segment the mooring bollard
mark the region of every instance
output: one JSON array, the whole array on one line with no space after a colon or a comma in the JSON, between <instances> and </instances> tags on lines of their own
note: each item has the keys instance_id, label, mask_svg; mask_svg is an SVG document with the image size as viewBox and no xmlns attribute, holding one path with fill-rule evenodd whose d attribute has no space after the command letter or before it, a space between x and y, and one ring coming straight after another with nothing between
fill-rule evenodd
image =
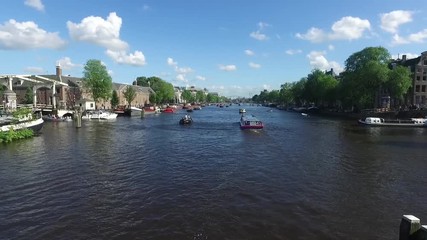
<instances>
[{"instance_id":1,"label":"mooring bollard","mask_svg":"<svg viewBox=\"0 0 427 240\"><path fill-rule=\"evenodd\" d=\"M414 239L415 235L415 234L421 227L420 219L412 215L403 215L403 217L400 224L399 236L399 240L410 240Z\"/></svg>"},{"instance_id":2,"label":"mooring bollard","mask_svg":"<svg viewBox=\"0 0 427 240\"><path fill-rule=\"evenodd\" d=\"M81 127L82 115L81 107L80 106L77 110L76 123L76 128L80 128Z\"/></svg>"},{"instance_id":3,"label":"mooring bollard","mask_svg":"<svg viewBox=\"0 0 427 240\"><path fill-rule=\"evenodd\" d=\"M145 112L144 108L142 108L141 114L141 118L144 118Z\"/></svg>"}]
</instances>

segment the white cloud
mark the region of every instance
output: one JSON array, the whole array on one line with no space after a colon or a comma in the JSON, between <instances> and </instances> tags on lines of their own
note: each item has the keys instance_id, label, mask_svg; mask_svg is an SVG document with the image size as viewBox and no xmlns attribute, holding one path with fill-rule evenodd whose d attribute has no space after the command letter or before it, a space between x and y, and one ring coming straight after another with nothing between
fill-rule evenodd
<instances>
[{"instance_id":1,"label":"white cloud","mask_svg":"<svg viewBox=\"0 0 427 240\"><path fill-rule=\"evenodd\" d=\"M370 30L370 24L368 20L364 20L356 17L347 16L342 18L338 21L333 24L331 28L332 31L329 33L327 33L322 30L318 28L310 28L305 34L297 33L296 37L301 39L306 40L313 42L322 42L326 40L351 40L358 39L362 37L365 31Z\"/></svg>"},{"instance_id":2,"label":"white cloud","mask_svg":"<svg viewBox=\"0 0 427 240\"><path fill-rule=\"evenodd\" d=\"M186 74L190 73L194 71L192 68L188 67L180 68L181 67L176 67L175 71L180 74Z\"/></svg>"},{"instance_id":3,"label":"white cloud","mask_svg":"<svg viewBox=\"0 0 427 240\"><path fill-rule=\"evenodd\" d=\"M60 65L62 69L70 69L78 66L82 66L80 64L76 64L72 63L71 59L68 57L64 57L62 58L57 61Z\"/></svg>"},{"instance_id":4,"label":"white cloud","mask_svg":"<svg viewBox=\"0 0 427 240\"><path fill-rule=\"evenodd\" d=\"M176 77L176 79L177 81L186 83L189 81L185 78L187 77L183 74L178 74Z\"/></svg>"},{"instance_id":5,"label":"white cloud","mask_svg":"<svg viewBox=\"0 0 427 240\"><path fill-rule=\"evenodd\" d=\"M255 55L255 53L251 50L248 49L244 51L246 55L251 56Z\"/></svg>"},{"instance_id":6,"label":"white cloud","mask_svg":"<svg viewBox=\"0 0 427 240\"><path fill-rule=\"evenodd\" d=\"M312 42L321 42L327 39L327 34L324 33L323 30L316 28L312 27L314 28L311 28L304 34L297 33L296 36L298 38Z\"/></svg>"},{"instance_id":7,"label":"white cloud","mask_svg":"<svg viewBox=\"0 0 427 240\"><path fill-rule=\"evenodd\" d=\"M328 49L331 51L335 49L334 45L330 45L332 44L328 45Z\"/></svg>"},{"instance_id":8,"label":"white cloud","mask_svg":"<svg viewBox=\"0 0 427 240\"><path fill-rule=\"evenodd\" d=\"M348 16L349 17L344 17L340 20L336 22L332 25L332 31L333 31L330 35L330 39L335 40L349 40L358 39L362 37L365 31L370 29L370 24L368 20L364 20L356 17L352 17Z\"/></svg>"},{"instance_id":9,"label":"white cloud","mask_svg":"<svg viewBox=\"0 0 427 240\"><path fill-rule=\"evenodd\" d=\"M258 69L262 67L261 66L260 64L256 64L256 63L251 62L250 61L249 66L254 69Z\"/></svg>"},{"instance_id":10,"label":"white cloud","mask_svg":"<svg viewBox=\"0 0 427 240\"><path fill-rule=\"evenodd\" d=\"M197 78L196 79L201 81L205 81L206 79L207 78L199 75L195 77Z\"/></svg>"},{"instance_id":11,"label":"white cloud","mask_svg":"<svg viewBox=\"0 0 427 240\"><path fill-rule=\"evenodd\" d=\"M251 37L257 40L261 41L269 39L268 36L263 33L260 32L265 29L265 28L271 26L268 23L260 22L256 25L258 25L258 30L250 33L250 37Z\"/></svg>"},{"instance_id":12,"label":"white cloud","mask_svg":"<svg viewBox=\"0 0 427 240\"><path fill-rule=\"evenodd\" d=\"M167 64L170 66L177 66L178 63L171 58L169 56L167 59Z\"/></svg>"},{"instance_id":13,"label":"white cloud","mask_svg":"<svg viewBox=\"0 0 427 240\"><path fill-rule=\"evenodd\" d=\"M35 9L39 11L44 11L44 6L41 0L27 0L23 3L26 5Z\"/></svg>"},{"instance_id":14,"label":"white cloud","mask_svg":"<svg viewBox=\"0 0 427 240\"><path fill-rule=\"evenodd\" d=\"M135 51L134 53L129 53L129 54L125 51L117 51L109 50L110 49L106 50L106 54L111 58L117 63L122 64L126 64L136 66L142 66L146 64L146 62L145 57L143 53L139 51Z\"/></svg>"},{"instance_id":15,"label":"white cloud","mask_svg":"<svg viewBox=\"0 0 427 240\"><path fill-rule=\"evenodd\" d=\"M254 38L255 39L261 41L266 40L269 38L264 34L260 33L259 31L255 31L255 32L250 33L250 37Z\"/></svg>"},{"instance_id":16,"label":"white cloud","mask_svg":"<svg viewBox=\"0 0 427 240\"><path fill-rule=\"evenodd\" d=\"M27 72L33 74L41 74L45 73L44 69L40 67L27 67L26 69L25 67L25 72Z\"/></svg>"},{"instance_id":17,"label":"white cloud","mask_svg":"<svg viewBox=\"0 0 427 240\"><path fill-rule=\"evenodd\" d=\"M412 22L412 14L414 14L410 11L396 10L398 11L394 11L387 13L385 13L380 15L381 21L381 28L385 31L392 33L397 33L400 25L410 22Z\"/></svg>"},{"instance_id":18,"label":"white cloud","mask_svg":"<svg viewBox=\"0 0 427 240\"><path fill-rule=\"evenodd\" d=\"M47 32L43 29L39 28L37 24L31 21L23 22L17 22L13 19L11 19L2 25L0 23L0 49L29 49L44 48L57 49L61 48L65 46L66 42L60 38L58 32Z\"/></svg>"},{"instance_id":19,"label":"white cloud","mask_svg":"<svg viewBox=\"0 0 427 240\"><path fill-rule=\"evenodd\" d=\"M234 65L220 65L219 68L220 70L225 71L233 71L237 70L237 67Z\"/></svg>"},{"instance_id":20,"label":"white cloud","mask_svg":"<svg viewBox=\"0 0 427 240\"><path fill-rule=\"evenodd\" d=\"M289 49L288 51L287 49L285 53L289 55L293 55L297 54L302 53L302 50L298 49Z\"/></svg>"},{"instance_id":21,"label":"white cloud","mask_svg":"<svg viewBox=\"0 0 427 240\"><path fill-rule=\"evenodd\" d=\"M341 67L339 63L332 61L328 61L325 56L326 54L325 52L315 51L311 51L307 56L311 65L313 69L317 69L325 71L326 70L334 69L334 72L338 74L339 73L343 71L343 67Z\"/></svg>"},{"instance_id":22,"label":"white cloud","mask_svg":"<svg viewBox=\"0 0 427 240\"><path fill-rule=\"evenodd\" d=\"M78 41L83 41L99 45L113 51L127 50L128 44L120 39L120 31L122 23L122 19L114 12L111 12L106 20L100 17L90 16L85 18L78 24L67 21L67 25L71 38Z\"/></svg>"},{"instance_id":23,"label":"white cloud","mask_svg":"<svg viewBox=\"0 0 427 240\"><path fill-rule=\"evenodd\" d=\"M393 36L392 45L408 44L413 43L424 43L427 39L427 29L425 29L421 31L416 33L410 34L409 36L405 37L400 36L397 34L396 34Z\"/></svg>"}]
</instances>

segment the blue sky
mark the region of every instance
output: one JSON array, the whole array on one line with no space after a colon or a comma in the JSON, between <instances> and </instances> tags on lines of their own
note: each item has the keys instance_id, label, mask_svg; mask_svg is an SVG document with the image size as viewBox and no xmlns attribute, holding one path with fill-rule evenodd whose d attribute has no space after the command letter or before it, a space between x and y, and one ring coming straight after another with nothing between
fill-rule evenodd
<instances>
[{"instance_id":1,"label":"blue sky","mask_svg":"<svg viewBox=\"0 0 427 240\"><path fill-rule=\"evenodd\" d=\"M82 78L83 65L90 59L99 59L105 64L115 82L130 83L140 76L157 76L177 86L196 86L229 97L248 97L265 90L279 89L284 82L295 82L306 76L315 68L326 70L333 68L337 73L343 70L345 61L350 55L367 47L383 46L396 58L405 54L410 58L419 56L421 52L427 51L427 5L424 0L362 0L356 1L334 0L264 0L260 1L254 0L123 0L4 0L0 2L3 10L0 16L0 53L2 57L0 74L54 74L57 62L61 64L64 74Z\"/></svg>"}]
</instances>

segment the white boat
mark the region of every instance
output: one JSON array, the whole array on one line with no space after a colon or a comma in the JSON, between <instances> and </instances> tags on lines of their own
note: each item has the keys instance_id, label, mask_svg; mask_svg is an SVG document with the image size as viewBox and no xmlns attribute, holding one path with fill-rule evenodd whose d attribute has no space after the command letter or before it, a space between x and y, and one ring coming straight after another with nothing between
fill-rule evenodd
<instances>
[{"instance_id":1,"label":"white boat","mask_svg":"<svg viewBox=\"0 0 427 240\"><path fill-rule=\"evenodd\" d=\"M262 129L264 126L262 121L261 121L253 115L243 116L245 115L242 115L240 121L240 128L243 129Z\"/></svg>"},{"instance_id":2,"label":"white boat","mask_svg":"<svg viewBox=\"0 0 427 240\"><path fill-rule=\"evenodd\" d=\"M5 118L0 121L0 132L3 132L11 130L15 130L30 129L36 132L40 131L43 127L44 121L42 118L32 119L28 119L20 121L13 120L10 118Z\"/></svg>"},{"instance_id":3,"label":"white boat","mask_svg":"<svg viewBox=\"0 0 427 240\"><path fill-rule=\"evenodd\" d=\"M99 110L95 110L93 111L86 111L84 115L83 114L82 119L87 120L93 120L91 119L100 120L105 120L116 119L118 115L119 114L111 112Z\"/></svg>"},{"instance_id":4,"label":"white boat","mask_svg":"<svg viewBox=\"0 0 427 240\"><path fill-rule=\"evenodd\" d=\"M378 126L399 127L427 127L427 118L413 118L405 120L395 119L397 120L387 120L383 118L375 117L365 117L367 118L358 120L359 123L364 125L371 126Z\"/></svg>"}]
</instances>

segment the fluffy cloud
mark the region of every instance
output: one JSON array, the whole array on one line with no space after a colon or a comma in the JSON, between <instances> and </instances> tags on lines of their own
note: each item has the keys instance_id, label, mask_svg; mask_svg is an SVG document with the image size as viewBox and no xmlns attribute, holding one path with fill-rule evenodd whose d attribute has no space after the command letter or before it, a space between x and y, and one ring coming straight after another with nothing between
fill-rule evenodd
<instances>
[{"instance_id":1,"label":"fluffy cloud","mask_svg":"<svg viewBox=\"0 0 427 240\"><path fill-rule=\"evenodd\" d=\"M270 26L268 23L260 22L258 24L258 30L250 33L250 37L251 37L257 40L262 41L269 39L268 36L261 32L262 31L267 27Z\"/></svg>"},{"instance_id":2,"label":"fluffy cloud","mask_svg":"<svg viewBox=\"0 0 427 240\"><path fill-rule=\"evenodd\" d=\"M307 56L311 65L313 69L319 69L324 71L327 70L334 69L334 72L338 74L339 73L343 71L343 68L336 62L332 61L328 61L325 56L326 54L325 52L315 51L311 51Z\"/></svg>"},{"instance_id":3,"label":"fluffy cloud","mask_svg":"<svg viewBox=\"0 0 427 240\"><path fill-rule=\"evenodd\" d=\"M297 54L302 53L302 50L298 49L293 50L295 49L289 49L288 51L287 49L285 53L289 55L293 55Z\"/></svg>"},{"instance_id":4,"label":"fluffy cloud","mask_svg":"<svg viewBox=\"0 0 427 240\"><path fill-rule=\"evenodd\" d=\"M331 32L327 33L322 30L318 28L310 28L305 34L297 33L296 37L301 39L306 40L313 42L322 42L328 40L351 40L358 39L362 37L365 31L370 30L370 24L368 20L364 20L356 17L347 16L342 18L338 21L333 24L331 28Z\"/></svg>"},{"instance_id":5,"label":"fluffy cloud","mask_svg":"<svg viewBox=\"0 0 427 240\"><path fill-rule=\"evenodd\" d=\"M343 17L342 19L336 22L332 25L332 30L333 32L329 35L331 39L336 40L349 40L358 39L362 37L365 31L370 29L370 24L368 20L364 20L356 17Z\"/></svg>"},{"instance_id":6,"label":"fluffy cloud","mask_svg":"<svg viewBox=\"0 0 427 240\"><path fill-rule=\"evenodd\" d=\"M387 13L385 13L380 15L381 21L381 28L385 31L392 33L397 33L399 26L401 25L412 21L412 12L410 11L396 10L398 11L394 11Z\"/></svg>"},{"instance_id":7,"label":"fluffy cloud","mask_svg":"<svg viewBox=\"0 0 427 240\"><path fill-rule=\"evenodd\" d=\"M76 64L72 63L71 59L69 57L65 57L63 58L62 58L57 61L60 65L62 69L70 69L78 66L82 66L80 64Z\"/></svg>"},{"instance_id":8,"label":"fluffy cloud","mask_svg":"<svg viewBox=\"0 0 427 240\"><path fill-rule=\"evenodd\" d=\"M408 44L413 43L424 43L427 39L427 29L425 29L421 31L416 33L411 34L406 37L398 36L400 35L396 34L393 36L392 45Z\"/></svg>"},{"instance_id":9,"label":"fluffy cloud","mask_svg":"<svg viewBox=\"0 0 427 240\"><path fill-rule=\"evenodd\" d=\"M31 21L23 22L18 22L12 19L2 25L0 23L0 49L12 50L21 49L29 49L44 48L57 49L61 48L65 46L65 41L60 38L57 32L50 33L38 27L38 25Z\"/></svg>"},{"instance_id":10,"label":"fluffy cloud","mask_svg":"<svg viewBox=\"0 0 427 240\"><path fill-rule=\"evenodd\" d=\"M196 76L196 79L200 81L205 81L206 79L206 77L201 76L197 75L199 76Z\"/></svg>"},{"instance_id":11,"label":"fluffy cloud","mask_svg":"<svg viewBox=\"0 0 427 240\"><path fill-rule=\"evenodd\" d=\"M246 55L251 56L255 55L255 53L251 50L247 49L249 50L246 50L244 51Z\"/></svg>"},{"instance_id":12,"label":"fluffy cloud","mask_svg":"<svg viewBox=\"0 0 427 240\"><path fill-rule=\"evenodd\" d=\"M114 12L111 12L106 20L100 17L90 16L85 18L78 24L67 21L67 25L71 38L78 41L83 41L99 45L113 51L127 50L128 44L120 39L120 31L122 23L122 19Z\"/></svg>"},{"instance_id":13,"label":"fluffy cloud","mask_svg":"<svg viewBox=\"0 0 427 240\"><path fill-rule=\"evenodd\" d=\"M178 63L171 58L169 58L171 57L167 58L167 64L170 66L177 66Z\"/></svg>"},{"instance_id":14,"label":"fluffy cloud","mask_svg":"<svg viewBox=\"0 0 427 240\"><path fill-rule=\"evenodd\" d=\"M260 64L256 64L256 63L251 62L248 64L251 68L256 69L262 68L261 67L261 65Z\"/></svg>"},{"instance_id":15,"label":"fluffy cloud","mask_svg":"<svg viewBox=\"0 0 427 240\"><path fill-rule=\"evenodd\" d=\"M234 65L220 65L219 68L220 70L225 71L233 71L237 70L237 67Z\"/></svg>"},{"instance_id":16,"label":"fluffy cloud","mask_svg":"<svg viewBox=\"0 0 427 240\"><path fill-rule=\"evenodd\" d=\"M39 11L44 11L44 6L41 0L27 0L23 3L26 5L35 9Z\"/></svg>"},{"instance_id":17,"label":"fluffy cloud","mask_svg":"<svg viewBox=\"0 0 427 240\"><path fill-rule=\"evenodd\" d=\"M146 62L145 57L143 53L139 51L135 51L134 53L129 53L129 54L125 51L120 51L106 50L106 54L117 63L122 64L126 64L136 66L142 66L146 64Z\"/></svg>"}]
</instances>

